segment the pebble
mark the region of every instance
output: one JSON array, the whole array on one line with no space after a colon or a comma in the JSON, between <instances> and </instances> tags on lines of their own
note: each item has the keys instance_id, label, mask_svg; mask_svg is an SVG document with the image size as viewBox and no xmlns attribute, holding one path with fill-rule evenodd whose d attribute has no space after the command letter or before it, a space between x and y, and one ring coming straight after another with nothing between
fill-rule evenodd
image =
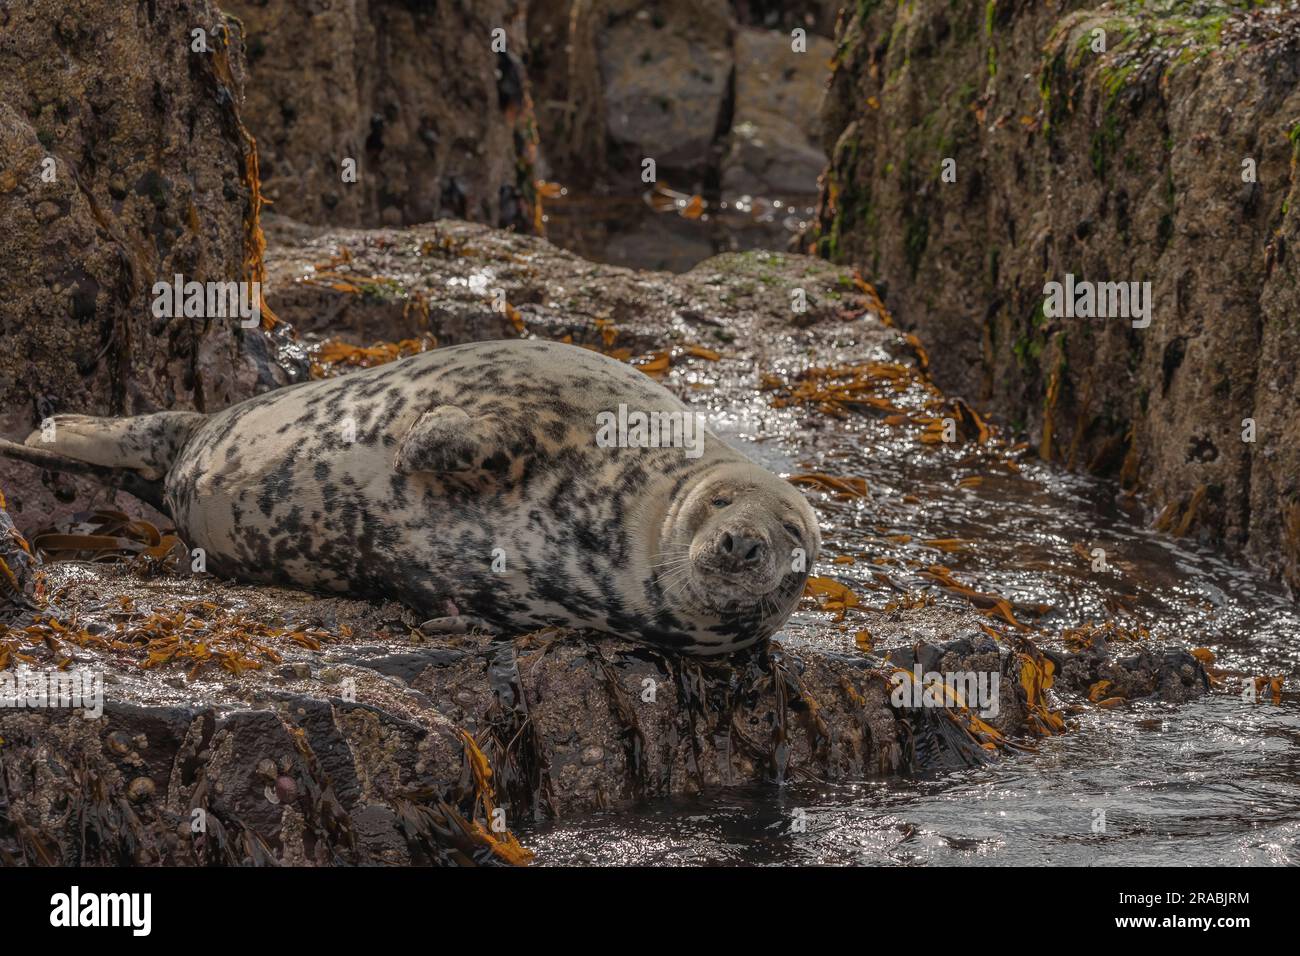
<instances>
[{"instance_id":1,"label":"pebble","mask_svg":"<svg viewBox=\"0 0 1300 956\"><path fill-rule=\"evenodd\" d=\"M275 792L280 803L290 803L296 800L298 792L297 785L293 778L283 775L276 779Z\"/></svg>"},{"instance_id":2,"label":"pebble","mask_svg":"<svg viewBox=\"0 0 1300 956\"><path fill-rule=\"evenodd\" d=\"M156 791L156 786L151 778L145 777L137 777L131 781L127 789L127 795L132 802L139 803L152 797Z\"/></svg>"}]
</instances>

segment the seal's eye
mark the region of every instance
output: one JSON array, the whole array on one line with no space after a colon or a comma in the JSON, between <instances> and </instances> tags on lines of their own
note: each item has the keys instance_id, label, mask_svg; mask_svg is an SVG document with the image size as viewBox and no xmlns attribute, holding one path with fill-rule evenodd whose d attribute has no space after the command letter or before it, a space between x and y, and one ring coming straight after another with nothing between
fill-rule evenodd
<instances>
[{"instance_id":1,"label":"seal's eye","mask_svg":"<svg viewBox=\"0 0 1300 956\"><path fill-rule=\"evenodd\" d=\"M800 530L798 527L790 523L785 523L783 526L784 530L794 538L797 543L801 543L802 540Z\"/></svg>"},{"instance_id":2,"label":"seal's eye","mask_svg":"<svg viewBox=\"0 0 1300 956\"><path fill-rule=\"evenodd\" d=\"M718 497L713 499L711 503L713 507L720 508L727 507L731 503L730 499L723 497Z\"/></svg>"}]
</instances>

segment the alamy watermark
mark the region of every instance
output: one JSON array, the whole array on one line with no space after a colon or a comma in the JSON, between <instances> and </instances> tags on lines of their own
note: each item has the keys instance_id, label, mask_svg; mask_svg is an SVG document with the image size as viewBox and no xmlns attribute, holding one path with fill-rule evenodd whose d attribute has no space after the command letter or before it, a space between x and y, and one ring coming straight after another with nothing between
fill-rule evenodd
<instances>
[{"instance_id":1,"label":"alamy watermark","mask_svg":"<svg viewBox=\"0 0 1300 956\"><path fill-rule=\"evenodd\" d=\"M891 676L891 704L897 708L944 707L964 706L979 713L979 717L992 719L997 717L1000 711L999 695L1000 687L1000 674L996 671L922 672L919 663L910 671L896 671Z\"/></svg>"},{"instance_id":2,"label":"alamy watermark","mask_svg":"<svg viewBox=\"0 0 1300 956\"><path fill-rule=\"evenodd\" d=\"M683 448L688 459L702 456L705 430L703 413L686 411L650 411L630 410L626 404L620 403L616 411L602 411L596 414L596 445L602 448L653 448L670 447Z\"/></svg>"},{"instance_id":3,"label":"alamy watermark","mask_svg":"<svg viewBox=\"0 0 1300 956\"><path fill-rule=\"evenodd\" d=\"M153 296L152 313L155 318L238 318L242 328L254 328L261 322L261 283L257 281L250 282L236 281L225 282L215 281L202 282L195 280L185 281L184 275L176 274L171 282L163 280L155 283L151 290Z\"/></svg>"},{"instance_id":4,"label":"alamy watermark","mask_svg":"<svg viewBox=\"0 0 1300 956\"><path fill-rule=\"evenodd\" d=\"M1063 282L1049 281L1044 286L1043 291L1046 298L1042 312L1048 318L1129 318L1133 328L1146 329L1152 322L1152 291L1150 282L1094 282L1076 279L1073 274L1067 273Z\"/></svg>"},{"instance_id":5,"label":"alamy watermark","mask_svg":"<svg viewBox=\"0 0 1300 956\"><path fill-rule=\"evenodd\" d=\"M0 672L0 707L19 708L40 708L81 710L84 719L96 719L103 715L103 672L99 670L72 668L61 670L57 668L33 669L21 664L18 668Z\"/></svg>"},{"instance_id":6,"label":"alamy watermark","mask_svg":"<svg viewBox=\"0 0 1300 956\"><path fill-rule=\"evenodd\" d=\"M123 927L131 929L133 936L140 937L151 935L152 893L133 893L81 892L79 885L73 885L67 893L55 893L51 898L50 925L57 928L102 927Z\"/></svg>"}]
</instances>

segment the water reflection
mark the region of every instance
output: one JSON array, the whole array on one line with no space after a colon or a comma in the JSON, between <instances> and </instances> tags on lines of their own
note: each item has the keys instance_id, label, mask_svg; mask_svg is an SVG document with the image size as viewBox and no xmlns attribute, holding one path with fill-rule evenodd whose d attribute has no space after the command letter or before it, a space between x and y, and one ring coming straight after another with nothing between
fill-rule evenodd
<instances>
[{"instance_id":1,"label":"water reflection","mask_svg":"<svg viewBox=\"0 0 1300 956\"><path fill-rule=\"evenodd\" d=\"M1037 753L930 781L882 781L836 788L796 785L734 789L564 822L525 835L542 865L594 863L640 865L704 864L1005 865L1271 865L1300 863L1300 809L1296 742L1300 729L1293 708L1243 707L1232 698L1216 697L1177 708L1161 705L1137 706L1119 718L1091 716L1080 732L1043 741Z\"/></svg>"},{"instance_id":2,"label":"water reflection","mask_svg":"<svg viewBox=\"0 0 1300 956\"><path fill-rule=\"evenodd\" d=\"M552 197L543 200L543 222L547 239L590 260L628 267L679 273L720 252L785 248L812 216L816 195L774 197L734 196L708 201L701 196L658 185L639 195L608 195L577 193L552 184L548 191Z\"/></svg>"}]
</instances>

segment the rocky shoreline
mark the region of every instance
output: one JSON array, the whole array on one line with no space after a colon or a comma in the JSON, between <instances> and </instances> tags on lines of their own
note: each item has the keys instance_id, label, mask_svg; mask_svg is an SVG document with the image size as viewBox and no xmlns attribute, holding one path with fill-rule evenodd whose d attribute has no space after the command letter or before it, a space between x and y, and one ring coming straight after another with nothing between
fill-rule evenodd
<instances>
[{"instance_id":1,"label":"rocky shoreline","mask_svg":"<svg viewBox=\"0 0 1300 956\"><path fill-rule=\"evenodd\" d=\"M1247 2L1083 3L1071 0L1028 6L999 0L960 5L926 0L914 4L860 3L845 9L823 121L830 165L823 183L820 222L806 237L810 247L835 261L859 264L901 317L934 350L936 379L1024 430L1045 459L1112 478L1142 496L1157 526L1245 556L1296 591L1300 584L1300 462L1294 416L1297 292L1296 152L1300 127L1300 8L1290 2L1265 7ZM1044 312L1045 285L1069 274L1093 282L1151 282L1156 312L1149 328L1135 328L1127 318L1057 319Z\"/></svg>"},{"instance_id":2,"label":"rocky shoreline","mask_svg":"<svg viewBox=\"0 0 1300 956\"><path fill-rule=\"evenodd\" d=\"M473 636L431 641L401 607L229 584L181 569L155 570L147 554L126 564L48 564L39 607L10 613L0 646L15 666L104 669L105 718L91 722L64 711L0 709L0 850L9 862L140 863L523 862L527 854L507 835L512 822L585 812L631 800L743 783L914 776L1013 756L1040 735L1059 733L1099 680L1110 680L1116 695L1184 701L1209 689L1204 669L1187 651L1096 643L1082 651L1043 645L1010 627L991 628L977 600L968 611L919 605L890 612L875 627L901 635L864 655L847 620L822 598L811 598L798 631L757 652L727 661L682 660L619 640L552 631L496 642ZM325 328L303 333L320 375L392 356L335 347L340 367L321 367L320 331L381 328L419 348L424 335L447 343L528 331L663 363L665 379L715 410L754 392L767 343L809 365L913 353L850 272L810 257L769 254L723 256L679 277L591 264L538 240L454 221L393 231L322 230L281 221L269 223L268 283L280 317L289 322L331 315ZM998 674L996 716L896 696L892 675L897 672ZM504 290L508 311L494 310L492 289ZM801 290L809 311L791 312L795 289Z\"/></svg>"},{"instance_id":3,"label":"rocky shoreline","mask_svg":"<svg viewBox=\"0 0 1300 956\"><path fill-rule=\"evenodd\" d=\"M661 4L643 18L626 2L422 6L376 0L322 12L307 2L90 4L83 10L35 0L0 10L0 250L3 436L18 440L54 411L131 415L165 408L211 410L307 377L339 374L441 345L531 335L600 349L664 381L813 499L831 543L802 607L773 645L724 661L679 660L622 640L568 632L429 638L403 607L223 582L191 568L162 517L125 494L4 460L0 514L0 697L19 673L102 675L103 719L52 708L0 706L0 864L521 864L529 854L510 833L525 823L738 784L918 777L1018 756L1088 712L1146 699L1180 704L1223 684L1211 654L1014 593L998 594L958 557L975 547L951 531L913 537L896 526L934 503L879 492L851 468L877 441L951 463L946 492L1017 480L1037 459L1118 478L1169 532L1240 551L1294 586L1300 579L1300 509L1287 400L1294 394L1294 88L1293 14L1216 3L1155 21L1127 4L850 4L831 43L827 4ZM804 238L808 255L762 252L713 256L680 276L602 266L528 235L543 222L538 167L610 182L662 138L677 144L662 168L700 191L782 189L781 173L812 169L814 135L831 148L818 223ZM1041 313L1042 283L1066 275L1155 281L1152 326L1069 324ZM269 308L260 327L150 314L149 286L172 275L261 282ZM799 70L756 71L804 23L811 57L830 56L834 72L820 124ZM996 675L993 706L898 694L898 673ZM663 110L633 69L651 30L654 50L690 90ZM44 548L60 559L38 564L29 537L49 528L84 536ZM71 66L51 74L33 53L53 41ZM1112 45L1096 57L1080 50L1097 25ZM364 172L352 190L339 172L350 157ZM338 110L304 114L327 88ZM1260 425L1254 445L1237 437L1245 417ZM1241 181L1242 155L1256 159L1257 182ZM942 159L956 159L957 181L941 185ZM976 410L988 404L1013 426L1000 428ZM436 55L415 48L432 34L446 41Z\"/></svg>"}]
</instances>

